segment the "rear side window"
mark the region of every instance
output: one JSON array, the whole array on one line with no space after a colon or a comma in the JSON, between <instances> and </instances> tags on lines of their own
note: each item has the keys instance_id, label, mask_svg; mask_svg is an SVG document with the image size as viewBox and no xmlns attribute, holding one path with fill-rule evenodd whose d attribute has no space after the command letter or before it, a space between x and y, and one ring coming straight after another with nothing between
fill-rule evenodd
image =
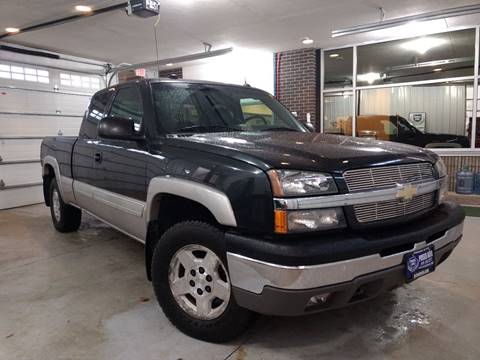
<instances>
[{"instance_id":1,"label":"rear side window","mask_svg":"<svg viewBox=\"0 0 480 360\"><path fill-rule=\"evenodd\" d=\"M141 93L139 87L135 86L131 86L119 90L113 102L111 107L110 116L115 116L130 119L134 121L135 130L138 131L141 125L143 117L143 105Z\"/></svg>"},{"instance_id":2,"label":"rear side window","mask_svg":"<svg viewBox=\"0 0 480 360\"><path fill-rule=\"evenodd\" d=\"M97 136L97 127L100 120L106 116L105 110L113 94L111 91L104 92L95 94L91 101L90 105L81 127L79 135L82 138L95 139Z\"/></svg>"}]
</instances>

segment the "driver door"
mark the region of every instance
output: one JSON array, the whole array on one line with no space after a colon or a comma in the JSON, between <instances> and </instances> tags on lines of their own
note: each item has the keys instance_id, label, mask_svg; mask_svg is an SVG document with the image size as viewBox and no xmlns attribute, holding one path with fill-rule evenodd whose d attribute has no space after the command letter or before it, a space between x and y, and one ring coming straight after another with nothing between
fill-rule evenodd
<instances>
[{"instance_id":1,"label":"driver door","mask_svg":"<svg viewBox=\"0 0 480 360\"><path fill-rule=\"evenodd\" d=\"M106 139L99 137L96 149L95 160L97 164L96 191L94 195L99 205L97 212L98 216L121 229L136 237L141 238L143 234L142 219L147 194L146 173L146 162L148 155L145 141ZM135 124L135 128L140 134L143 130L144 99L140 85L129 85L117 89L108 115L132 119Z\"/></svg>"}]
</instances>

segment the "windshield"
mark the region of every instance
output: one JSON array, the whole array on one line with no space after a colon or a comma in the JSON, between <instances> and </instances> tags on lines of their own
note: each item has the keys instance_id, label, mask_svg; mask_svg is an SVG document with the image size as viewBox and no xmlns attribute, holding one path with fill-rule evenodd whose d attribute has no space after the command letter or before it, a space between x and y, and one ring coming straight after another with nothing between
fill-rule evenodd
<instances>
[{"instance_id":1,"label":"windshield","mask_svg":"<svg viewBox=\"0 0 480 360\"><path fill-rule=\"evenodd\" d=\"M224 85L214 85L179 83L153 83L152 87L154 104L156 110L157 124L160 133L190 133L240 131L307 131L277 100L267 93L253 88Z\"/></svg>"}]
</instances>

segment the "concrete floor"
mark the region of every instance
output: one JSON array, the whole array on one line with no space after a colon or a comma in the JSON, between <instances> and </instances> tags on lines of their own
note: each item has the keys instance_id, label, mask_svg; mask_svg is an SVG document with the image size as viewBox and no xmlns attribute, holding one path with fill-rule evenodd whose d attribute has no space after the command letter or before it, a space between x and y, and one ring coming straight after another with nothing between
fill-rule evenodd
<instances>
[{"instance_id":1,"label":"concrete floor","mask_svg":"<svg viewBox=\"0 0 480 360\"><path fill-rule=\"evenodd\" d=\"M348 308L301 318L284 318L262 317L246 335L230 344L216 345L194 340L177 331L167 320L157 305L150 284L145 278L143 246L90 218L86 218L79 233L60 234L53 229L47 207L39 205L0 212L0 360L105 359L173 359L321 359L325 358L346 359L480 359L480 218L467 218L464 240L452 255L436 272L409 285L371 301Z\"/></svg>"}]
</instances>

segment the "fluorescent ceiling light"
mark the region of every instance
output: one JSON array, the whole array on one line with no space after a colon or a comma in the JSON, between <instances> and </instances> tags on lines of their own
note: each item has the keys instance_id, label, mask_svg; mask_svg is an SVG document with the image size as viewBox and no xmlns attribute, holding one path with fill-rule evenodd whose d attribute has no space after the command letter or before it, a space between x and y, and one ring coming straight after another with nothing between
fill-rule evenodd
<instances>
[{"instance_id":1,"label":"fluorescent ceiling light","mask_svg":"<svg viewBox=\"0 0 480 360\"><path fill-rule=\"evenodd\" d=\"M408 50L414 51L422 55L426 53L433 48L437 47L446 43L446 40L444 39L428 37L419 38L405 42L400 45L403 49Z\"/></svg>"},{"instance_id":2,"label":"fluorescent ceiling light","mask_svg":"<svg viewBox=\"0 0 480 360\"><path fill-rule=\"evenodd\" d=\"M314 40L307 37L306 37L302 39L302 43L305 45L309 45L314 43Z\"/></svg>"},{"instance_id":3,"label":"fluorescent ceiling light","mask_svg":"<svg viewBox=\"0 0 480 360\"><path fill-rule=\"evenodd\" d=\"M398 37L400 33L402 38L414 37L416 36L429 34L436 33L446 30L447 26L444 20L437 19L439 20L425 21L414 21L398 26L383 29L375 30L369 33L369 37L373 39L378 39L393 38Z\"/></svg>"},{"instance_id":4,"label":"fluorescent ceiling light","mask_svg":"<svg viewBox=\"0 0 480 360\"><path fill-rule=\"evenodd\" d=\"M432 70L435 72L439 72L443 70L442 68L436 68Z\"/></svg>"},{"instance_id":5,"label":"fluorescent ceiling light","mask_svg":"<svg viewBox=\"0 0 480 360\"><path fill-rule=\"evenodd\" d=\"M476 4L474 5L462 6L414 15L391 19L368 24L361 25L331 31L331 36L335 37L351 35L363 33L400 26L413 22L435 20L468 15L480 13L480 4Z\"/></svg>"},{"instance_id":6,"label":"fluorescent ceiling light","mask_svg":"<svg viewBox=\"0 0 480 360\"><path fill-rule=\"evenodd\" d=\"M368 82L368 84L371 84L377 80L380 80L381 78L381 77L380 73L371 72L369 73L363 74L359 74L357 77L358 80L362 82Z\"/></svg>"},{"instance_id":7,"label":"fluorescent ceiling light","mask_svg":"<svg viewBox=\"0 0 480 360\"><path fill-rule=\"evenodd\" d=\"M12 27L9 27L5 28L5 31L8 33L12 34L20 32L20 29Z\"/></svg>"},{"instance_id":8,"label":"fluorescent ceiling light","mask_svg":"<svg viewBox=\"0 0 480 360\"><path fill-rule=\"evenodd\" d=\"M77 11L86 13L87 12L91 12L92 10L93 9L89 6L81 5L77 5L76 7L75 5L75 10L77 10Z\"/></svg>"},{"instance_id":9,"label":"fluorescent ceiling light","mask_svg":"<svg viewBox=\"0 0 480 360\"><path fill-rule=\"evenodd\" d=\"M333 53L328 55L330 56L328 57L333 58L338 58L340 55L337 53Z\"/></svg>"},{"instance_id":10,"label":"fluorescent ceiling light","mask_svg":"<svg viewBox=\"0 0 480 360\"><path fill-rule=\"evenodd\" d=\"M170 66L169 67L173 66L173 63L167 63L166 66Z\"/></svg>"}]
</instances>

